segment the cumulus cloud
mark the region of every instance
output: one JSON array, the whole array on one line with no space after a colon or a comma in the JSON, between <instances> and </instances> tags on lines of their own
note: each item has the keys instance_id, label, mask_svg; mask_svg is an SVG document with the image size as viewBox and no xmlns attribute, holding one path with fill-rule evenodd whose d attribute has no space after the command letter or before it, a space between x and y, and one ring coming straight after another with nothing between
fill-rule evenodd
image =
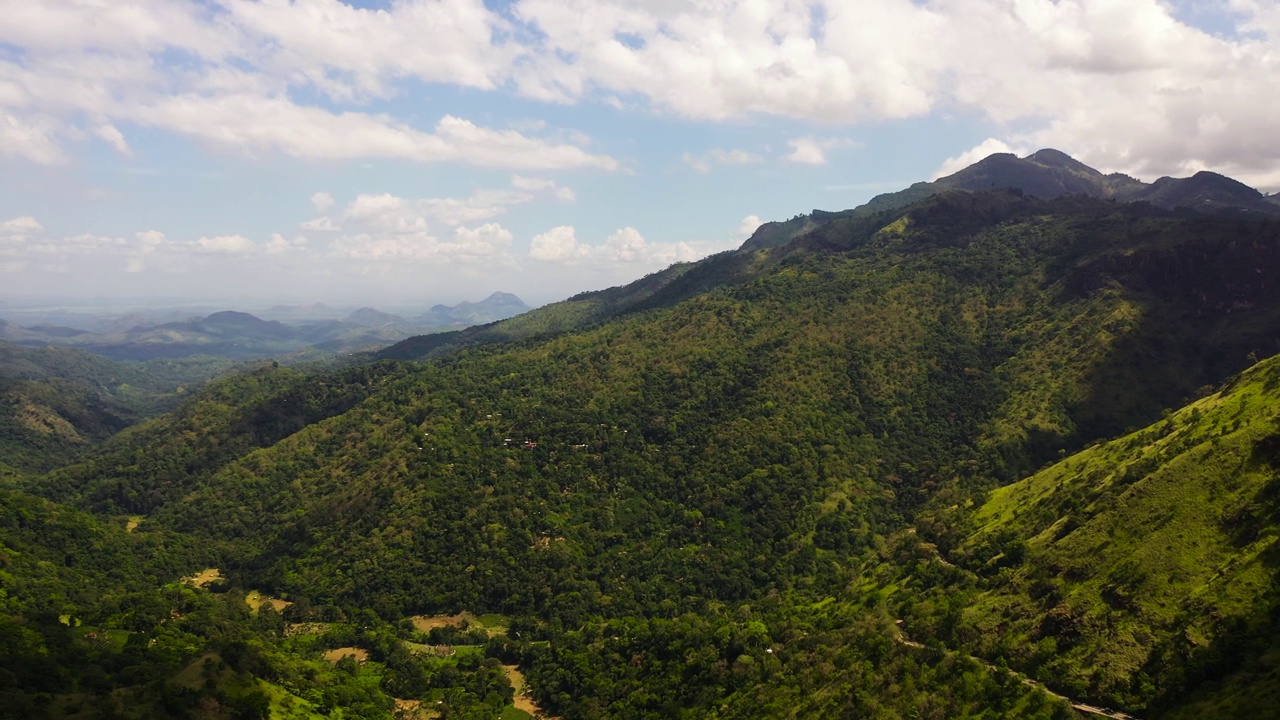
<instances>
[{"instance_id":1,"label":"cumulus cloud","mask_svg":"<svg viewBox=\"0 0 1280 720\"><path fill-rule=\"evenodd\" d=\"M369 112L369 101L396 98L427 82L565 103L598 102L707 122L781 116L804 122L856 124L947 113L984 117L1006 145L1059 147L1098 167L1147 177L1212 167L1264 186L1280 188L1280 138L1273 126L1280 109L1280 9L1273 0L1226 0L1238 33L1212 35L1179 21L1166 0L891 0L857 3L828 0L728 0L700 3L623 0L519 0L495 10L481 0L401 0L373 10L333 0L225 0L209 3L164 0L106 3L96 0L4 2L0 41L17 51L0 62L0 153L40 164L66 163L75 148L72 137L95 135L124 153L132 127L156 128L249 155L276 153L313 160L386 158L465 163L523 171L569 168L617 169L618 162L568 135L554 136L536 122L503 131L450 115L419 121ZM832 148L798 137L787 158L820 164ZM710 170L718 161L691 153L689 165ZM326 103L301 100L319 93Z\"/></svg>"},{"instance_id":2,"label":"cumulus cloud","mask_svg":"<svg viewBox=\"0 0 1280 720\"><path fill-rule=\"evenodd\" d=\"M511 187L478 189L465 198L405 198L387 193L358 195L334 218L324 216L301 223L301 229L322 232L338 232L346 228L354 228L356 232L380 234L424 233L429 226L450 228L487 221L507 213L512 207L549 197L569 203L576 199L572 190L546 178L512 175ZM326 207L333 202L333 197L326 197L323 203Z\"/></svg>"},{"instance_id":3,"label":"cumulus cloud","mask_svg":"<svg viewBox=\"0 0 1280 720\"><path fill-rule=\"evenodd\" d=\"M104 5L96 0L70 0L58 3L3 2L5 21L0 40L20 50L21 61L0 60L0 151L46 165L67 161L67 140L90 132L126 153L122 123L186 135L248 155L276 153L307 159L395 158L427 162L455 162L512 169L617 168L614 158L587 152L573 143L540 138L514 130L491 129L448 114L426 129L392 117L363 111L364 100L394 96L398 81L406 78L492 89L523 50L494 35L506 23L477 0L405 0L384 11L355 8L337 0L250 2L235 0L209 4L159 0ZM310 87L330 96L331 107L293 100L290 89ZM85 116L98 119L90 129L78 126Z\"/></svg>"},{"instance_id":4,"label":"cumulus cloud","mask_svg":"<svg viewBox=\"0 0 1280 720\"><path fill-rule=\"evenodd\" d=\"M42 165L53 165L65 162L66 157L56 137L56 123L45 117L23 117L0 110L0 153L18 156Z\"/></svg>"},{"instance_id":5,"label":"cumulus cloud","mask_svg":"<svg viewBox=\"0 0 1280 720\"><path fill-rule=\"evenodd\" d=\"M40 222L30 216L0 222L0 258L14 266L33 267L45 272L69 273L73 267L91 269L100 276L115 268L127 273L138 273L149 270L159 270L168 272L185 271L217 257L231 259L257 253L257 245L244 236L236 235L203 236L195 240L173 241L160 231L150 230L135 233L131 236L112 236L84 233L59 237L50 235Z\"/></svg>"},{"instance_id":6,"label":"cumulus cloud","mask_svg":"<svg viewBox=\"0 0 1280 720\"><path fill-rule=\"evenodd\" d=\"M383 233L359 233L338 238L330 246L332 254L341 258L379 263L392 263L434 261L465 264L494 263L509 265L514 262L509 252L513 237L509 231L495 223L487 223L477 228L456 227L450 239L443 239L423 229L418 231L391 234Z\"/></svg>"},{"instance_id":7,"label":"cumulus cloud","mask_svg":"<svg viewBox=\"0 0 1280 720\"><path fill-rule=\"evenodd\" d=\"M731 150L713 149L702 155L697 155L687 152L683 153L682 160L696 171L705 174L710 172L714 165L744 165L762 162L764 158L744 150L736 149Z\"/></svg>"},{"instance_id":8,"label":"cumulus cloud","mask_svg":"<svg viewBox=\"0 0 1280 720\"><path fill-rule=\"evenodd\" d=\"M820 139L812 137L802 137L789 140L788 144L792 151L784 157L788 161L801 164L822 165L827 163L827 151L837 148L856 146L855 142L849 139L835 138Z\"/></svg>"},{"instance_id":9,"label":"cumulus cloud","mask_svg":"<svg viewBox=\"0 0 1280 720\"><path fill-rule=\"evenodd\" d=\"M215 144L251 154L273 152L311 160L345 160L363 158L409 159L424 162L459 162L481 166L526 169L556 169L591 167L609 170L618 169L617 161L607 156L591 154L575 146L528 137L513 130L486 129L462 118L446 115L436 125L433 132L424 132L388 117L356 112L333 112L317 107L300 105L283 97L263 97L244 94L210 97L190 94L156 99L153 103L121 112L138 124L184 133Z\"/></svg>"},{"instance_id":10,"label":"cumulus cloud","mask_svg":"<svg viewBox=\"0 0 1280 720\"><path fill-rule=\"evenodd\" d=\"M195 241L195 245L202 251L215 253L238 254L247 253L255 249L254 243L249 239L240 235L223 235L211 237L201 237Z\"/></svg>"},{"instance_id":11,"label":"cumulus cloud","mask_svg":"<svg viewBox=\"0 0 1280 720\"><path fill-rule=\"evenodd\" d=\"M516 4L516 16L540 32L541 44L516 80L526 95L554 100L625 97L675 115L710 120L777 114L808 121L852 123L914 117L941 112L977 113L1000 126L1021 126L1020 135L1003 137L1005 143L1060 147L1098 166L1148 177L1212 166L1264 185L1280 185L1280 137L1267 129L1280 108L1280 8L1268 0L1229 0L1241 35L1215 36L1178 21L1170 3L1154 0L1117 3L1100 0L889 0L875 3L817 2L634 3L623 0L524 0ZM788 158L818 164L827 158L823 148L801 138Z\"/></svg>"},{"instance_id":12,"label":"cumulus cloud","mask_svg":"<svg viewBox=\"0 0 1280 720\"><path fill-rule=\"evenodd\" d=\"M270 255L280 255L305 249L307 245L307 239L303 236L296 236L291 240L278 233L273 233L270 239L265 246L265 252Z\"/></svg>"},{"instance_id":13,"label":"cumulus cloud","mask_svg":"<svg viewBox=\"0 0 1280 720\"><path fill-rule=\"evenodd\" d=\"M33 217L28 216L24 216L5 221L0 223L0 237L11 238L24 238L44 231L44 227Z\"/></svg>"},{"instance_id":14,"label":"cumulus cloud","mask_svg":"<svg viewBox=\"0 0 1280 720\"><path fill-rule=\"evenodd\" d=\"M761 219L755 215L749 215L742 220L735 234L736 239L740 240L744 240L750 237L763 223Z\"/></svg>"},{"instance_id":15,"label":"cumulus cloud","mask_svg":"<svg viewBox=\"0 0 1280 720\"><path fill-rule=\"evenodd\" d=\"M578 241L575 228L571 226L558 226L532 238L529 254L530 258L546 262L571 263L588 263L607 266L638 265L666 266L676 262L685 262L695 260L704 255L687 242L649 243L638 230L632 227L621 228L608 236L599 244L585 244Z\"/></svg>"},{"instance_id":16,"label":"cumulus cloud","mask_svg":"<svg viewBox=\"0 0 1280 720\"><path fill-rule=\"evenodd\" d=\"M325 216L306 221L299 225L299 229L317 232L339 232L342 228L335 224L331 217Z\"/></svg>"},{"instance_id":17,"label":"cumulus cloud","mask_svg":"<svg viewBox=\"0 0 1280 720\"><path fill-rule=\"evenodd\" d=\"M484 222L506 212L508 206L533 201L539 192L555 194L559 188L554 183L516 176L512 185L527 187L531 190L511 188L478 190L467 198L436 198L410 199L388 194L361 194L350 202L340 213L342 235L330 244L331 253L339 257L381 263L431 260L466 265L484 262L514 265L510 249L514 239L509 230L494 222ZM335 230L339 229L325 217L302 224L304 228Z\"/></svg>"},{"instance_id":18,"label":"cumulus cloud","mask_svg":"<svg viewBox=\"0 0 1280 720\"><path fill-rule=\"evenodd\" d=\"M587 249L577 243L575 229L571 226L557 226L546 232L534 236L531 242L530 257L536 260L549 261L565 261L583 258Z\"/></svg>"},{"instance_id":19,"label":"cumulus cloud","mask_svg":"<svg viewBox=\"0 0 1280 720\"><path fill-rule=\"evenodd\" d=\"M571 203L576 201L576 194L571 188L558 185L556 181L547 178L529 177L514 175L511 181L513 188L534 193L545 192L551 194L562 202Z\"/></svg>"},{"instance_id":20,"label":"cumulus cloud","mask_svg":"<svg viewBox=\"0 0 1280 720\"><path fill-rule=\"evenodd\" d=\"M333 206L335 201L333 197L330 193L321 191L315 193L311 196L310 201L317 213L323 213Z\"/></svg>"}]
</instances>

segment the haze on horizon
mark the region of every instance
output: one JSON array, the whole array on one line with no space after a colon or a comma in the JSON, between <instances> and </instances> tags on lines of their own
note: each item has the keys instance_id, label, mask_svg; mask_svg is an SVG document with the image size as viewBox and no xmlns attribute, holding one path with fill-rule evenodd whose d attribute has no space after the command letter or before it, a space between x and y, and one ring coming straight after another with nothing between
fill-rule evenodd
<instances>
[{"instance_id":1,"label":"haze on horizon","mask_svg":"<svg viewBox=\"0 0 1280 720\"><path fill-rule=\"evenodd\" d=\"M164 0L31 2L0 2L0 301L81 299L86 302L239 301L240 307L317 301L373 305L450 304L506 290L535 305L631 280L669 265L735 247L763 220L784 219L817 207L836 210L962 167L990 153L1056 147L1101 170L1125 172L1145 180L1212 169L1270 192L1280 188L1280 71L1280 1L1258 0L1109 2L1105 0L889 0L873 3L728 0L696 6L655 0L385 0Z\"/></svg>"}]
</instances>

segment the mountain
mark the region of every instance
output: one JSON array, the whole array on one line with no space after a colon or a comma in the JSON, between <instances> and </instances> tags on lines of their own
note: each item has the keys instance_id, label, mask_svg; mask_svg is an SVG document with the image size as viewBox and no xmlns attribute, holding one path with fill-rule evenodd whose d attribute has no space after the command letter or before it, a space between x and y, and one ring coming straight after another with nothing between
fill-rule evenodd
<instances>
[{"instance_id":1,"label":"mountain","mask_svg":"<svg viewBox=\"0 0 1280 720\"><path fill-rule=\"evenodd\" d=\"M263 366L203 387L172 412L130 428L46 474L0 466L2 587L0 705L67 717L86 707L135 716L391 717L430 707L444 717L520 717L513 696L561 718L1079 717L1099 705L1147 718L1266 717L1275 707L1280 634L1276 633L1280 375L1280 294L1271 274L1280 264L1280 219L1219 200L1248 195L1212 176L1150 186L1196 211L1118 199L1136 186L1047 151L1028 159L998 158L963 176L986 186L922 193L914 202L826 217L780 246L731 251L482 326L413 338L334 370ZM1110 187L1111 197L991 187L992 178L1018 175L1045 188ZM214 324L267 333L271 326L232 314ZM343 324L297 330L308 343Z\"/></svg>"},{"instance_id":2,"label":"mountain","mask_svg":"<svg viewBox=\"0 0 1280 720\"><path fill-rule=\"evenodd\" d=\"M515 295L502 292L496 292L481 301L474 303L464 301L455 306L436 305L425 314L415 319L416 324L432 327L446 327L455 326L466 327L485 324L509 318L529 311L531 308Z\"/></svg>"},{"instance_id":3,"label":"mountain","mask_svg":"<svg viewBox=\"0 0 1280 720\"><path fill-rule=\"evenodd\" d=\"M1149 184L1119 173L1105 175L1057 150L1043 149L1024 158L1007 153L997 153L955 173L931 182L919 182L904 190L877 196L858 208L839 212L814 211L811 215L797 217L784 223L765 223L743 244L742 249L754 250L781 245L808 231L835 220L900 208L947 190L979 190L1007 188L1040 198L1052 198L1071 193L1122 202L1146 202L1165 209L1184 207L1206 210L1232 209L1280 216L1280 203L1243 184L1221 175L1205 171L1185 179L1163 178Z\"/></svg>"},{"instance_id":4,"label":"mountain","mask_svg":"<svg viewBox=\"0 0 1280 720\"><path fill-rule=\"evenodd\" d=\"M726 253L480 328L402 343L398 350L425 363L376 362L313 375L272 367L212 385L175 412L124 432L75 464L19 483L24 490L105 518L142 515L141 526L184 547L201 547L226 580L225 595L253 590L289 601L287 622L322 624L305 643L262 634L244 641L284 667L318 658L318 649L354 646L387 663L416 638L413 617L501 614L504 622L475 656L518 666L540 707L564 718L849 716L1070 717L1069 705L1003 670L1006 665L1068 697L1159 717L1232 702L1238 717L1266 711L1272 585L1270 470L1246 475L1274 409L1275 366L1253 362L1276 353L1280 302L1268 268L1280 267L1280 220L1251 212L1182 212L1067 193L1051 199L992 189L938 192L906 207L836 219L772 250ZM368 681L397 697L454 703L462 674L487 672L478 662L408 659L395 672L417 666L434 694L385 679ZM1231 664L1196 647L1260 647L1258 664ZM94 610L95 627L125 629L112 612ZM1172 489L1155 479L1166 465L1180 473ZM137 622L145 642L165 631ZM192 639L186 661L210 641Z\"/></svg>"},{"instance_id":5,"label":"mountain","mask_svg":"<svg viewBox=\"0 0 1280 720\"><path fill-rule=\"evenodd\" d=\"M47 324L21 326L0 319L0 339L26 345L59 345L75 347L113 359L143 361L161 358L184 358L203 355L238 360L273 358L287 362L327 358L333 354L376 350L416 335L460 329L511 317L531 309L513 294L497 292L477 303L464 302L454 306L437 305L428 313L412 321L368 307L358 309L339 319L337 313L323 304L273 307L267 312L293 321L265 320L249 313L225 310L202 317L159 323L135 313L108 323L96 320L97 332Z\"/></svg>"},{"instance_id":6,"label":"mountain","mask_svg":"<svg viewBox=\"0 0 1280 720\"><path fill-rule=\"evenodd\" d=\"M346 319L346 322L356 325L362 326L377 327L404 322L403 318L368 307L364 307L352 312Z\"/></svg>"}]
</instances>

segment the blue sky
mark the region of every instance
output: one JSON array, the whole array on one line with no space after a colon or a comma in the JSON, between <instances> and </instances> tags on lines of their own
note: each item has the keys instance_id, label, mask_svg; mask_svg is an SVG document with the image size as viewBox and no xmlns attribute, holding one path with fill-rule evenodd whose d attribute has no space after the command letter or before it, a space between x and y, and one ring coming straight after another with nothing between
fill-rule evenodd
<instances>
[{"instance_id":1,"label":"blue sky","mask_svg":"<svg viewBox=\"0 0 1280 720\"><path fill-rule=\"evenodd\" d=\"M61 0L55 4L0 2L0 299L46 296L122 298L179 297L239 304L327 301L404 306L475 299L503 289L538 304L631 280L669 264L737 246L759 222L819 209L839 209L1000 152L1057 147L1097 167L1150 179L1211 168L1271 191L1279 188L1280 4L1272 0L1167 3L1151 0L887 0L878 2L778 0L511 0L402 0L342 3L337 0Z\"/></svg>"}]
</instances>

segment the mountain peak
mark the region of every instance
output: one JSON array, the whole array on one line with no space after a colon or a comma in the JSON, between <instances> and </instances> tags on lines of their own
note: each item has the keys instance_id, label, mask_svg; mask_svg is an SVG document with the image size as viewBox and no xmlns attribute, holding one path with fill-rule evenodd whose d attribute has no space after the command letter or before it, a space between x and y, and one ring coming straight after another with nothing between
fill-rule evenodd
<instances>
[{"instance_id":1,"label":"mountain peak","mask_svg":"<svg viewBox=\"0 0 1280 720\"><path fill-rule=\"evenodd\" d=\"M758 250L783 245L795 238L840 218L860 217L898 209L950 190L982 191L996 189L1013 189L1032 197L1049 198L1072 194L1122 202L1145 202L1164 209L1191 207L1206 210L1233 209L1272 215L1280 214L1280 203L1237 181L1217 173L1202 171L1189 178L1161 178L1153 183L1146 183L1121 173L1104 174L1057 149L1044 148L1022 159L1011 153L994 153L965 168L932 182L918 182L900 191L878 195L860 207L835 213L817 211L782 222L765 223L741 246L741 250Z\"/></svg>"},{"instance_id":2,"label":"mountain peak","mask_svg":"<svg viewBox=\"0 0 1280 720\"><path fill-rule=\"evenodd\" d=\"M513 294L500 291L496 291L480 302L486 304L497 304L525 306L525 303L517 296Z\"/></svg>"},{"instance_id":3,"label":"mountain peak","mask_svg":"<svg viewBox=\"0 0 1280 720\"><path fill-rule=\"evenodd\" d=\"M1092 169L1065 153L1059 150L1051 148L1044 148L1026 157L1025 159L1044 165L1052 167L1066 167L1077 168L1082 167Z\"/></svg>"}]
</instances>

